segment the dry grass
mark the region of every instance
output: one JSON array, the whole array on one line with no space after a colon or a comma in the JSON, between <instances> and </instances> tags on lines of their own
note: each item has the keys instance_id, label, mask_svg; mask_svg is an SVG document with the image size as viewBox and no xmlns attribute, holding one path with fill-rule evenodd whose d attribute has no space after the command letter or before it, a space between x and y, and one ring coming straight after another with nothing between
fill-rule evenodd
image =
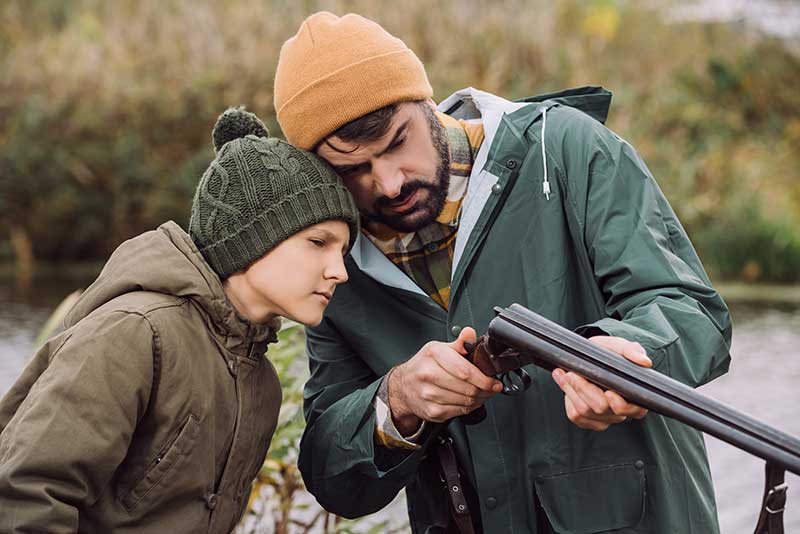
<instances>
[{"instance_id":1,"label":"dry grass","mask_svg":"<svg viewBox=\"0 0 800 534\"><path fill-rule=\"evenodd\" d=\"M720 241L711 229L717 221L730 228L731 214L743 202L763 216L766 233L800 222L800 187L798 183L800 127L800 62L779 44L725 26L693 23L667 24L659 14L636 3L607 0L580 1L506 0L487 11L479 0L405 1L401 9L396 2L309 0L305 1L75 0L8 0L0 6L0 211L0 237L14 224L29 235L37 257L53 260L102 257L123 239L172 217L184 224L196 180L212 156L208 135L217 114L229 105L243 104L263 117L274 134L280 135L272 105L273 74L282 42L294 33L304 17L313 11L358 12L375 19L413 48L424 62L438 99L468 84L512 98L584 84L604 85L616 93L609 125L639 148L692 234L721 274L737 277L740 259L717 254L709 243ZM787 239L800 262L800 231ZM787 280L785 272L762 270L765 276ZM9 254L9 245L0 240L0 257ZM772 257L784 249L766 246Z\"/></svg>"}]
</instances>

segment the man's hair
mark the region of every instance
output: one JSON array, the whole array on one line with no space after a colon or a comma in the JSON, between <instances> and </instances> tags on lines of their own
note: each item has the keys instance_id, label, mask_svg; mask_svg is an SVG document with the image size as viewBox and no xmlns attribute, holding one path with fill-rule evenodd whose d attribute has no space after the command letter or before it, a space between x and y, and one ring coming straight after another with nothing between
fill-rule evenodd
<instances>
[{"instance_id":1,"label":"man's hair","mask_svg":"<svg viewBox=\"0 0 800 534\"><path fill-rule=\"evenodd\" d=\"M388 132L392 120L398 110L398 103L393 103L358 118L346 124L338 129L328 136L328 138L335 136L344 141L351 142L372 142L381 138ZM427 100L415 100L411 102L421 107L426 111L429 106Z\"/></svg>"},{"instance_id":2,"label":"man's hair","mask_svg":"<svg viewBox=\"0 0 800 534\"><path fill-rule=\"evenodd\" d=\"M357 141L364 142L371 142L381 138L388 132L392 119L398 111L398 107L397 103L393 103L358 118L346 124L335 131L330 137L335 136L344 141L353 142Z\"/></svg>"}]
</instances>

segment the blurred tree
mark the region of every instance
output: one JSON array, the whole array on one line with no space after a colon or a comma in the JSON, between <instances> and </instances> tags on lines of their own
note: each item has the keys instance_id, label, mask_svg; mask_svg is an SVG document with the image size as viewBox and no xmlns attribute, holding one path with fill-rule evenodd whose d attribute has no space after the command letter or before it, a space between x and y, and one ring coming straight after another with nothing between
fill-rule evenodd
<instances>
[{"instance_id":1,"label":"blurred tree","mask_svg":"<svg viewBox=\"0 0 800 534\"><path fill-rule=\"evenodd\" d=\"M261 1L121 0L112 3L95 0L7 0L0 5L0 254L10 254L28 271L36 260L52 262L105 258L119 242L171 218L185 226L196 182L213 156L209 136L216 116L228 106L244 104L264 118L274 135L280 135L272 106L273 74L281 44L311 11L359 12L380 21L390 31L404 38L423 60L438 99L468 84L512 98L583 84L604 85L616 93L608 124L641 151L713 272L731 278L745 276L785 282L800 281L800 264L795 262L800 224L800 91L800 60L785 43L721 24L671 21L649 4L612 0L508 0L488 11L479 0L443 0L433 5L422 0L407 0L399 11L395 3L364 0ZM726 232L745 232L742 210L759 220L760 237L744 256L723 253ZM780 261L786 268L766 268Z\"/></svg>"}]
</instances>

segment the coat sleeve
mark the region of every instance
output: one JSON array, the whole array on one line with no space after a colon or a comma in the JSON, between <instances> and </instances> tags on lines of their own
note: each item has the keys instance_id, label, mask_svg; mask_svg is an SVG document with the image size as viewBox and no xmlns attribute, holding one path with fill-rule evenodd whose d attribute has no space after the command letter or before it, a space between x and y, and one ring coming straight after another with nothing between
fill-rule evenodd
<instances>
[{"instance_id":1,"label":"coat sleeve","mask_svg":"<svg viewBox=\"0 0 800 534\"><path fill-rule=\"evenodd\" d=\"M18 382L30 381L29 389L0 435L0 518L0 532L78 532L81 509L92 506L108 485L114 472L125 457L134 429L147 406L153 379L153 333L147 321L140 315L121 312L113 312L84 325L78 324L65 342L51 354L38 354L33 361L50 358L49 365L35 380L24 372Z\"/></svg>"},{"instance_id":2,"label":"coat sleeve","mask_svg":"<svg viewBox=\"0 0 800 534\"><path fill-rule=\"evenodd\" d=\"M569 208L579 222L584 243L599 292L598 298L605 310L606 317L577 330L585 335L600 331L640 343L649 354L657 370L695 388L726 372L730 362L731 323L727 307L711 284L687 235L647 167L632 146L596 121L584 117L567 121L563 158L569 191ZM570 143L569 139L580 139L581 143Z\"/></svg>"},{"instance_id":3,"label":"coat sleeve","mask_svg":"<svg viewBox=\"0 0 800 534\"><path fill-rule=\"evenodd\" d=\"M310 376L304 391L306 426L301 442L298 464L308 489L326 510L347 518L353 518L376 512L388 504L413 477L426 451L437 426L428 424L419 441L422 446L414 451L387 448L376 445L374 439L376 416L373 402L382 378L375 375L340 335L327 317L318 327L307 329L307 345L310 364Z\"/></svg>"}]
</instances>

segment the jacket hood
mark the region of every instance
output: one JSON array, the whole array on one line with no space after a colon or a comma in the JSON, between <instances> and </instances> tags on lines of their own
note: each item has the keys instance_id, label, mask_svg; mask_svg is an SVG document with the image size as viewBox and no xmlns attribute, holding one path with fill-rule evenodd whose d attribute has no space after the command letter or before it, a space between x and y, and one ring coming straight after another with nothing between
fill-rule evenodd
<instances>
[{"instance_id":1,"label":"jacket hood","mask_svg":"<svg viewBox=\"0 0 800 534\"><path fill-rule=\"evenodd\" d=\"M69 328L98 308L117 297L133 292L146 291L192 300L202 308L212 322L226 337L226 346L232 349L244 343L255 341L274 341L280 325L280 318L265 324L256 324L239 315L224 293L221 280L206 262L187 233L175 222L169 221L153 231L146 232L123 243L114 251L98 277L84 292L65 318L65 326Z\"/></svg>"},{"instance_id":2,"label":"jacket hood","mask_svg":"<svg viewBox=\"0 0 800 534\"><path fill-rule=\"evenodd\" d=\"M598 86L586 86L525 98L517 102L532 103L550 101L571 107L582 111L601 123L604 124L607 118L612 98L612 93L606 89Z\"/></svg>"}]
</instances>

